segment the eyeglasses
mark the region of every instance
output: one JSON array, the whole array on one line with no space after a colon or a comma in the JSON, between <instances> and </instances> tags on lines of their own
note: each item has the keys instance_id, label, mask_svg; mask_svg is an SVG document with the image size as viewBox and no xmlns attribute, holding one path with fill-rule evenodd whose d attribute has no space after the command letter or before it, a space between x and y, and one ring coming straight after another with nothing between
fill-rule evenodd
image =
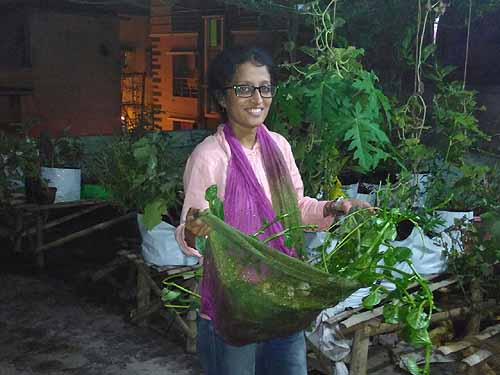
<instances>
[{"instance_id":1,"label":"eyeglasses","mask_svg":"<svg viewBox=\"0 0 500 375\"><path fill-rule=\"evenodd\" d=\"M265 85L257 87L252 85L243 84L241 85L235 85L222 88L225 90L233 89L237 97L248 98L253 96L255 90L258 90L262 98L271 98L275 96L277 89L276 85Z\"/></svg>"}]
</instances>

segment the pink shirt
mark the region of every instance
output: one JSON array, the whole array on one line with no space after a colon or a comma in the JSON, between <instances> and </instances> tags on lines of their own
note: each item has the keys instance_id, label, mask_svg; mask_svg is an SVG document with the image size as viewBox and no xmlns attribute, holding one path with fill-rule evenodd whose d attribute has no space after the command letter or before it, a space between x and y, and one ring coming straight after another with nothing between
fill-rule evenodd
<instances>
[{"instance_id":1,"label":"pink shirt","mask_svg":"<svg viewBox=\"0 0 500 375\"><path fill-rule=\"evenodd\" d=\"M219 198L223 200L225 191L227 168L230 157L230 149L223 132L223 125L220 125L215 134L208 137L196 147L188 160L184 174L184 189L185 197L181 217L181 223L176 230L176 238L182 250L186 255L202 257L200 253L195 249L188 246L184 238L184 225L187 213L190 208L204 209L208 208L208 203L205 199L205 190L212 185L217 185ZM288 166L293 184L297 194L298 204L301 214L303 224L318 225L319 229L324 229L330 226L333 221L332 217L323 217L323 209L327 201L321 201L308 197L304 197L302 180L289 144L284 137L274 132L269 132L271 136L281 151ZM271 194L264 167L260 147L258 141L252 149L243 148L252 168L268 199L271 200Z\"/></svg>"}]
</instances>

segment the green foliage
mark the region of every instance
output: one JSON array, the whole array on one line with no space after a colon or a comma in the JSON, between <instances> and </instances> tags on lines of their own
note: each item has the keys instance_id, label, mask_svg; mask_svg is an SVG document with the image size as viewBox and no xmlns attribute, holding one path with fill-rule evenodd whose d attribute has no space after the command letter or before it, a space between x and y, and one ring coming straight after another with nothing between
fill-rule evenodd
<instances>
[{"instance_id":1,"label":"green foliage","mask_svg":"<svg viewBox=\"0 0 500 375\"><path fill-rule=\"evenodd\" d=\"M464 292L464 298L470 298L470 293L467 292L468 288L473 280L479 280L483 291L495 293L498 293L499 275L494 272L494 265L500 261L500 205L489 209L480 216L481 222L477 224L462 222L456 224L455 230L458 228L461 232L461 237L462 241L455 241L451 247L447 249L448 263L448 269L458 280Z\"/></svg>"},{"instance_id":2,"label":"green foliage","mask_svg":"<svg viewBox=\"0 0 500 375\"><path fill-rule=\"evenodd\" d=\"M20 189L24 188L24 182L25 178L38 178L40 167L37 141L27 136L22 131L18 134L7 134L0 131L0 205L7 204L14 191Z\"/></svg>"},{"instance_id":3,"label":"green foliage","mask_svg":"<svg viewBox=\"0 0 500 375\"><path fill-rule=\"evenodd\" d=\"M202 273L202 269L201 267L194 270L187 271L167 277L163 281L164 286L161 291L161 299L165 307L177 310L189 310L198 309L200 305L201 296L188 288L187 286L182 285L184 280L194 278L200 280Z\"/></svg>"},{"instance_id":4,"label":"green foliage","mask_svg":"<svg viewBox=\"0 0 500 375\"><path fill-rule=\"evenodd\" d=\"M83 144L80 138L69 135L69 127L63 130L62 136L58 137L53 137L50 132L47 130L41 132L39 141L40 147L40 156L42 165L47 167L58 168L80 168L83 156Z\"/></svg>"},{"instance_id":5,"label":"green foliage","mask_svg":"<svg viewBox=\"0 0 500 375\"><path fill-rule=\"evenodd\" d=\"M450 164L437 161L427 184L427 200L426 205L429 207L463 211L478 210L482 211L494 205L498 202L498 169L483 165L468 163L463 163L460 167Z\"/></svg>"},{"instance_id":6,"label":"green foliage","mask_svg":"<svg viewBox=\"0 0 500 375\"><path fill-rule=\"evenodd\" d=\"M389 208L383 204L382 208L374 208L374 213L364 209L349 214L339 223L334 224L322 249L321 258L317 263L318 267L330 273L346 279L357 281L371 287L369 295L364 298L363 306L370 309L378 305L383 299L387 300L383 313L386 322L393 324L401 324L407 341L415 347L430 347L431 343L428 332L431 317L434 307L433 296L428 286L428 282L417 273L411 261L412 250L402 247L396 247L391 243L396 237L397 225L407 219L416 225L418 218L412 211L402 211L398 208ZM417 283L421 287L418 292L411 294L406 290L411 283ZM395 290L390 290L379 284L383 280L388 280L394 284ZM405 264L411 269L410 273L398 270L397 264ZM428 368L429 356L426 356L426 366L422 373L428 374ZM333 239L337 240L336 244L331 251L327 252ZM385 196L391 196L391 189L387 186ZM387 197L383 197L382 202L388 202Z\"/></svg>"},{"instance_id":7,"label":"green foliage","mask_svg":"<svg viewBox=\"0 0 500 375\"><path fill-rule=\"evenodd\" d=\"M112 200L118 205L126 209L136 209L144 212L144 221L146 228L150 229L161 221L161 216L175 201L177 192L181 183L181 168L184 160L176 160L171 151L167 135L160 132L144 132L138 135L126 132L115 137L95 159L93 167L98 180L110 193Z\"/></svg>"},{"instance_id":8,"label":"green foliage","mask_svg":"<svg viewBox=\"0 0 500 375\"><path fill-rule=\"evenodd\" d=\"M437 132L443 139L445 152L444 157L445 161L461 162L464 157L479 140L488 140L489 138L484 132L480 130L476 116L479 109L475 98L477 93L475 91L463 89L463 83L454 81L455 82L441 83L437 85L438 91L433 100L433 120L435 124Z\"/></svg>"},{"instance_id":9,"label":"green foliage","mask_svg":"<svg viewBox=\"0 0 500 375\"><path fill-rule=\"evenodd\" d=\"M313 62L304 66L289 64L283 65L290 73L289 79L279 85L278 94L274 101L273 110L268 120L271 127L285 135L290 140L304 180L306 193L313 196L318 195L327 176L337 175L344 164L350 163L364 173L372 170L389 156L387 150L389 142L386 132L390 123L390 105L388 100L376 86L377 78L374 73L364 70L359 60L365 51L353 47L341 48L333 48L334 19L323 9L317 3L313 3L311 11L314 24L316 49L304 48L303 50L313 58Z\"/></svg>"}]
</instances>

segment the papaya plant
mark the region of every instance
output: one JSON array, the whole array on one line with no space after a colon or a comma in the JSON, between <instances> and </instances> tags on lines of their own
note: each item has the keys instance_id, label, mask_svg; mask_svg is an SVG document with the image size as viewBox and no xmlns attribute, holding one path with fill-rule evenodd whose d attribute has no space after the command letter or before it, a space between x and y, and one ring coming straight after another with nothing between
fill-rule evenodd
<instances>
[{"instance_id":1,"label":"papaya plant","mask_svg":"<svg viewBox=\"0 0 500 375\"><path fill-rule=\"evenodd\" d=\"M365 70L359 60L365 51L352 47L341 48L334 46L335 17L331 17L330 8L336 1L331 1L325 9L317 1L309 4L308 16L311 17L315 32L314 42L316 49L305 47L301 49L313 62L307 64L291 63L282 65L289 74L288 79L280 84L268 122L271 127L286 136L291 142L298 165L304 178L306 193L314 197L323 189L327 176L336 176L344 165L350 165L363 172L367 172L377 167L381 161L389 157L388 149L390 144L387 134L391 118L389 100L377 86L377 76L372 72Z\"/></svg>"}]
</instances>

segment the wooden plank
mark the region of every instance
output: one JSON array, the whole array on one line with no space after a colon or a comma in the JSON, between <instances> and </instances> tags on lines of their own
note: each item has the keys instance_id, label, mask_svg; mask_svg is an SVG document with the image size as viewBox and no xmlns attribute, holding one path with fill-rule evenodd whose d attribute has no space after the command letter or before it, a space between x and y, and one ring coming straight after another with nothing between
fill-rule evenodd
<instances>
[{"instance_id":1,"label":"wooden plank","mask_svg":"<svg viewBox=\"0 0 500 375\"><path fill-rule=\"evenodd\" d=\"M96 231L105 229L122 221L124 221L135 216L137 214L132 212L125 215L104 222L93 226L89 228L76 232L62 238L49 243L37 248L35 252L41 252L54 247L61 245L65 243L84 236Z\"/></svg>"},{"instance_id":2,"label":"wooden plank","mask_svg":"<svg viewBox=\"0 0 500 375\"><path fill-rule=\"evenodd\" d=\"M99 204L104 202L104 200L90 199L88 200L82 200L67 202L60 202L51 204L41 205L30 203L26 203L14 206L15 210L33 211L44 210L59 209L73 207L83 206L88 205Z\"/></svg>"},{"instance_id":3,"label":"wooden plank","mask_svg":"<svg viewBox=\"0 0 500 375\"><path fill-rule=\"evenodd\" d=\"M363 326L357 330L354 335L353 342L351 358L350 373L352 375L367 375L367 362L368 356L369 338L366 327Z\"/></svg>"},{"instance_id":4,"label":"wooden plank","mask_svg":"<svg viewBox=\"0 0 500 375\"><path fill-rule=\"evenodd\" d=\"M365 310L365 308L361 306L353 309L344 311L330 318L326 321L329 324L335 324L344 320L364 310ZM424 277L427 281L431 281L441 276L441 274L431 274ZM413 283L407 288L410 289L414 289L420 284L416 283Z\"/></svg>"},{"instance_id":5,"label":"wooden plank","mask_svg":"<svg viewBox=\"0 0 500 375\"><path fill-rule=\"evenodd\" d=\"M37 214L36 231L36 248L42 247L43 245L43 219L41 214ZM36 260L36 264L38 269L41 270L45 267L45 256L43 252L38 252L40 253L35 253Z\"/></svg>"},{"instance_id":6,"label":"wooden plank","mask_svg":"<svg viewBox=\"0 0 500 375\"><path fill-rule=\"evenodd\" d=\"M150 305L151 301L151 285L149 281L150 277L148 267L142 264L137 266L137 311L147 310ZM143 319L139 321L139 325L144 325L148 322L145 316Z\"/></svg>"},{"instance_id":7,"label":"wooden plank","mask_svg":"<svg viewBox=\"0 0 500 375\"><path fill-rule=\"evenodd\" d=\"M126 264L128 264L128 260L124 257L120 257L115 259L102 268L95 272L91 275L91 282L95 282L101 279L106 276L110 273L117 269Z\"/></svg>"},{"instance_id":8,"label":"wooden plank","mask_svg":"<svg viewBox=\"0 0 500 375\"><path fill-rule=\"evenodd\" d=\"M368 321L383 316L383 305L370 311L366 311L352 316L345 320L340 323L343 328L348 329L354 326ZM432 292L439 289L456 283L456 280L449 279L451 280L445 280L434 283L429 285L429 287Z\"/></svg>"},{"instance_id":9,"label":"wooden plank","mask_svg":"<svg viewBox=\"0 0 500 375\"><path fill-rule=\"evenodd\" d=\"M469 347L473 344L472 343L467 341L460 341L452 343L451 343L445 346L440 346L437 350L444 355L447 355L460 351Z\"/></svg>"},{"instance_id":10,"label":"wooden plank","mask_svg":"<svg viewBox=\"0 0 500 375\"><path fill-rule=\"evenodd\" d=\"M363 307L359 307L354 309L344 311L338 314L333 316L327 320L326 319L326 323L331 324L335 324L341 321L350 317L355 314L359 313L360 312L364 309Z\"/></svg>"},{"instance_id":11,"label":"wooden plank","mask_svg":"<svg viewBox=\"0 0 500 375\"><path fill-rule=\"evenodd\" d=\"M466 364L471 367L472 367L480 363L493 355L490 351L482 349L479 350L473 354L463 359L462 358L462 362Z\"/></svg>"},{"instance_id":12,"label":"wooden plank","mask_svg":"<svg viewBox=\"0 0 500 375\"><path fill-rule=\"evenodd\" d=\"M476 345L478 341L483 341L492 337L500 333L500 324L499 324L489 327L478 334L473 336L467 337L463 340L439 347L437 350L443 354L446 355L460 351L473 345Z\"/></svg>"},{"instance_id":13,"label":"wooden plank","mask_svg":"<svg viewBox=\"0 0 500 375\"><path fill-rule=\"evenodd\" d=\"M108 205L108 203L100 203L102 204L97 204L91 207L77 212L69 215L66 215L58 219L49 222L43 225L43 230L48 229L56 226L91 212ZM20 234L23 236L34 234L36 232L36 228L33 228L25 230Z\"/></svg>"},{"instance_id":14,"label":"wooden plank","mask_svg":"<svg viewBox=\"0 0 500 375\"><path fill-rule=\"evenodd\" d=\"M363 323L368 327L368 335L371 336L393 332L400 328L400 324L391 324L383 323L379 320L373 320L367 323ZM434 313L431 318L431 324L443 320L461 318L471 310L469 307L461 307L438 313ZM494 309L500 309L500 307L494 299L481 303L479 307L483 310ZM350 335L363 325L355 325L348 328L342 328L338 331L343 335Z\"/></svg>"}]
</instances>

